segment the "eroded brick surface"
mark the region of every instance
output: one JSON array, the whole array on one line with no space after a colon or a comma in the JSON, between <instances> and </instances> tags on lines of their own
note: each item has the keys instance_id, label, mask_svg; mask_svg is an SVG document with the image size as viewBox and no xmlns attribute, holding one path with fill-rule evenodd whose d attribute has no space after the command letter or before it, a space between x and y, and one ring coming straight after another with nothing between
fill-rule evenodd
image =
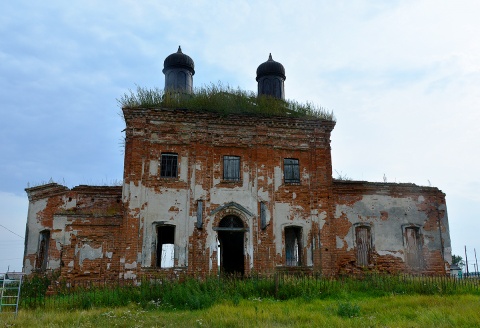
<instances>
[{"instance_id":1,"label":"eroded brick surface","mask_svg":"<svg viewBox=\"0 0 480 328\"><path fill-rule=\"evenodd\" d=\"M149 109L123 109L126 122L126 139L123 187L78 186L72 189L56 184L26 189L30 200L27 228L28 234L25 251L24 270L28 273L34 272L39 255L39 237L42 231L50 231L47 270L57 270L67 279L102 277L109 279L134 279L145 275L166 274L207 275L229 270L228 258L235 258L241 268L232 266L246 275L255 272L270 274L278 270L304 270L331 274L366 271L410 271L426 273L446 273L451 259L448 223L444 194L436 188L399 184L332 181L330 137L334 122L317 119L231 115L227 116L183 110ZM174 226L174 259L169 268L158 268L158 229L165 226ZM366 225L372 236L368 267L358 267L356 256L355 226ZM410 227L418 232L421 267L410 268L406 263L405 229ZM224 180L223 156L240 156L240 179L235 181ZM161 177L161 156L168 153L178 155L178 173L173 177ZM284 183L284 159L297 159L299 164L299 183ZM301 231L298 248L292 248L296 255L288 254L284 229L289 227L299 227ZM224 224L229 217L236 217L242 225L234 230L225 230ZM287 262L298 255L300 267L288 267ZM261 223L261 203L265 204L265 227ZM202 214L197 213L198 203L202 202ZM224 248L221 252L218 246L219 238ZM200 217L202 222L201 228L197 224Z\"/></svg>"}]
</instances>

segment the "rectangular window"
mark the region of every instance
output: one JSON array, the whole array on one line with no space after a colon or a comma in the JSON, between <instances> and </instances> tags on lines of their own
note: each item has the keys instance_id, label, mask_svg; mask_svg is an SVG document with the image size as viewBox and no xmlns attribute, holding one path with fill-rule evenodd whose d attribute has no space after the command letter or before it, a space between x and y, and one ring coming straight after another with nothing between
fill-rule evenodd
<instances>
[{"instance_id":1,"label":"rectangular window","mask_svg":"<svg viewBox=\"0 0 480 328\"><path fill-rule=\"evenodd\" d=\"M174 265L174 243L175 227L168 225L158 225L157 228L157 239L156 262L156 266L159 268L172 268Z\"/></svg>"},{"instance_id":2,"label":"rectangular window","mask_svg":"<svg viewBox=\"0 0 480 328\"><path fill-rule=\"evenodd\" d=\"M409 267L413 269L420 269L422 266L422 249L419 228L415 227L407 227L405 229L406 251L406 262Z\"/></svg>"},{"instance_id":3,"label":"rectangular window","mask_svg":"<svg viewBox=\"0 0 480 328\"><path fill-rule=\"evenodd\" d=\"M285 242L286 262L286 266L300 266L302 261L301 260L301 254L302 250L301 239L302 229L299 227L285 227Z\"/></svg>"},{"instance_id":4,"label":"rectangular window","mask_svg":"<svg viewBox=\"0 0 480 328\"><path fill-rule=\"evenodd\" d=\"M240 157L238 156L224 156L223 159L223 179L229 181L240 181Z\"/></svg>"},{"instance_id":5,"label":"rectangular window","mask_svg":"<svg viewBox=\"0 0 480 328\"><path fill-rule=\"evenodd\" d=\"M45 271L47 267L48 261L48 251L50 235L50 231L46 230L41 232L40 233L38 251L37 256L36 269L40 270L41 271Z\"/></svg>"},{"instance_id":6,"label":"rectangular window","mask_svg":"<svg viewBox=\"0 0 480 328\"><path fill-rule=\"evenodd\" d=\"M160 176L164 178L176 178L178 173L178 155L173 153L166 153L161 155L161 169Z\"/></svg>"},{"instance_id":7,"label":"rectangular window","mask_svg":"<svg viewBox=\"0 0 480 328\"><path fill-rule=\"evenodd\" d=\"M284 159L284 182L287 183L300 183L300 179L299 160L297 159Z\"/></svg>"},{"instance_id":8,"label":"rectangular window","mask_svg":"<svg viewBox=\"0 0 480 328\"><path fill-rule=\"evenodd\" d=\"M266 204L264 202L260 202L260 213L261 229L264 230L267 226L267 220L266 216L267 208Z\"/></svg>"},{"instance_id":9,"label":"rectangular window","mask_svg":"<svg viewBox=\"0 0 480 328\"><path fill-rule=\"evenodd\" d=\"M371 237L370 232L370 228L366 226L359 226L355 228L356 248L357 266L369 266L370 253Z\"/></svg>"}]
</instances>

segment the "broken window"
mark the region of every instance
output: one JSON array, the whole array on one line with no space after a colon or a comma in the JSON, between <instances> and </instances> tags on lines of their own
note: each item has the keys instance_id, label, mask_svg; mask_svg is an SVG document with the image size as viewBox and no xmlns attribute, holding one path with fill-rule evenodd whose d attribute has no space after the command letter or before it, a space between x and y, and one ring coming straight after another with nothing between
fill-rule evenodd
<instances>
[{"instance_id":1,"label":"broken window","mask_svg":"<svg viewBox=\"0 0 480 328\"><path fill-rule=\"evenodd\" d=\"M409 267L413 269L420 269L422 266L422 248L420 236L420 232L418 227L407 227L405 229L406 251L406 262Z\"/></svg>"},{"instance_id":2,"label":"broken window","mask_svg":"<svg viewBox=\"0 0 480 328\"><path fill-rule=\"evenodd\" d=\"M47 267L48 259L48 251L50 235L50 231L46 230L41 232L40 233L38 251L37 256L36 269L40 270L41 271L45 271Z\"/></svg>"},{"instance_id":3,"label":"broken window","mask_svg":"<svg viewBox=\"0 0 480 328\"><path fill-rule=\"evenodd\" d=\"M371 238L370 229L368 226L358 226L355 228L356 248L356 258L358 266L369 266Z\"/></svg>"},{"instance_id":4,"label":"broken window","mask_svg":"<svg viewBox=\"0 0 480 328\"><path fill-rule=\"evenodd\" d=\"M161 155L161 169L160 176L166 178L173 178L177 177L178 161L178 155L173 153L165 153Z\"/></svg>"},{"instance_id":5,"label":"broken window","mask_svg":"<svg viewBox=\"0 0 480 328\"><path fill-rule=\"evenodd\" d=\"M284 159L284 179L285 183L300 183L300 179L299 160L297 159Z\"/></svg>"},{"instance_id":6,"label":"broken window","mask_svg":"<svg viewBox=\"0 0 480 328\"><path fill-rule=\"evenodd\" d=\"M286 266L300 266L302 261L301 260L301 254L302 250L301 239L302 229L299 227L285 227L285 244L286 262Z\"/></svg>"},{"instance_id":7,"label":"broken window","mask_svg":"<svg viewBox=\"0 0 480 328\"><path fill-rule=\"evenodd\" d=\"M223 179L229 181L239 181L240 179L240 157L238 156L224 156L223 159Z\"/></svg>"},{"instance_id":8,"label":"broken window","mask_svg":"<svg viewBox=\"0 0 480 328\"><path fill-rule=\"evenodd\" d=\"M157 239L156 262L156 266L159 268L172 268L174 265L174 243L175 227L170 225L158 225L157 228Z\"/></svg>"}]
</instances>

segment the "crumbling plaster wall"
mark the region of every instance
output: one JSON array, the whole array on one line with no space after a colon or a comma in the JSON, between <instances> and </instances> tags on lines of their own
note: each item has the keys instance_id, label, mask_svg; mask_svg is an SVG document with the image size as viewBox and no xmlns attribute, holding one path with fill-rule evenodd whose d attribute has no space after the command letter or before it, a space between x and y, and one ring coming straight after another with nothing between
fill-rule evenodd
<instances>
[{"instance_id":1,"label":"crumbling plaster wall","mask_svg":"<svg viewBox=\"0 0 480 328\"><path fill-rule=\"evenodd\" d=\"M245 270L272 271L275 267L284 265L283 228L288 225L302 226L305 264L314 265L312 250L320 248L319 227L329 214L329 191L324 191L331 183L330 134L334 122L269 117L265 118L241 116L222 117L215 114L157 109L123 109L127 125L126 134L124 200L127 211L127 249L125 262L137 267L137 273L154 268L152 256L156 240L155 225L161 223L175 225L175 266L184 267L192 274L213 272L217 270L218 235L215 230L223 216L232 213L243 219L246 230L244 242ZM283 158L299 158L301 165L301 183L297 185L286 185L283 181ZM179 154L178 178L160 178L159 160L163 152ZM223 159L224 155L241 156L241 176L239 181L223 181ZM261 228L259 222L261 201L266 205L266 227ZM202 201L202 228L196 227L198 201ZM135 245L135 237L142 242ZM218 209L224 208L221 214Z\"/></svg>"},{"instance_id":2,"label":"crumbling plaster wall","mask_svg":"<svg viewBox=\"0 0 480 328\"><path fill-rule=\"evenodd\" d=\"M93 266L99 273L104 272L113 265L104 260L105 256L113 261L113 250L107 250L104 237L119 238L119 230L111 227L119 227L121 222L121 189L117 187L103 187L79 186L71 189L55 183L44 185L26 189L29 199L29 209L27 218L24 263L24 270L27 274L40 271L36 263L38 259L40 233L47 230L49 234L46 271L57 271L65 277L70 277L88 274ZM79 236L84 236L82 240L83 246L79 247L76 243ZM76 271L73 264L75 260L77 264ZM87 268L88 262L95 263ZM98 233L103 229L103 234Z\"/></svg>"},{"instance_id":3,"label":"crumbling plaster wall","mask_svg":"<svg viewBox=\"0 0 480 328\"><path fill-rule=\"evenodd\" d=\"M399 184L373 183L349 181L335 181L334 186L336 203L335 208L335 215L337 260L338 270L353 271L360 269L356 266L355 249L355 227L361 225L368 226L370 230L372 250L369 269L392 272L399 271L420 271L424 273L444 273L448 271L451 260L451 249L445 200L445 196L438 188L428 187L420 187L410 184ZM420 234L422 253L424 264L423 268L414 270L406 265L406 240L405 229L409 227L417 227Z\"/></svg>"}]
</instances>

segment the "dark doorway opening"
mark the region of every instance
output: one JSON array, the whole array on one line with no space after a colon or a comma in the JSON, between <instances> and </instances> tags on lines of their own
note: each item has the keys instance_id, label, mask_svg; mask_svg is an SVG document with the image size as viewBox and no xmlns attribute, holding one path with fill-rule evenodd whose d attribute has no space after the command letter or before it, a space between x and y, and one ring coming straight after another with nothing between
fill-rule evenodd
<instances>
[{"instance_id":1,"label":"dark doorway opening","mask_svg":"<svg viewBox=\"0 0 480 328\"><path fill-rule=\"evenodd\" d=\"M157 228L157 238L156 261L156 267L161 268L170 268L174 266L174 246L175 226L167 225L158 225Z\"/></svg>"},{"instance_id":2,"label":"dark doorway opening","mask_svg":"<svg viewBox=\"0 0 480 328\"><path fill-rule=\"evenodd\" d=\"M224 274L229 274L244 275L244 235L245 229L242 221L237 216L227 216L221 220L219 226L216 230L218 231L218 238L220 246L220 272Z\"/></svg>"}]
</instances>

